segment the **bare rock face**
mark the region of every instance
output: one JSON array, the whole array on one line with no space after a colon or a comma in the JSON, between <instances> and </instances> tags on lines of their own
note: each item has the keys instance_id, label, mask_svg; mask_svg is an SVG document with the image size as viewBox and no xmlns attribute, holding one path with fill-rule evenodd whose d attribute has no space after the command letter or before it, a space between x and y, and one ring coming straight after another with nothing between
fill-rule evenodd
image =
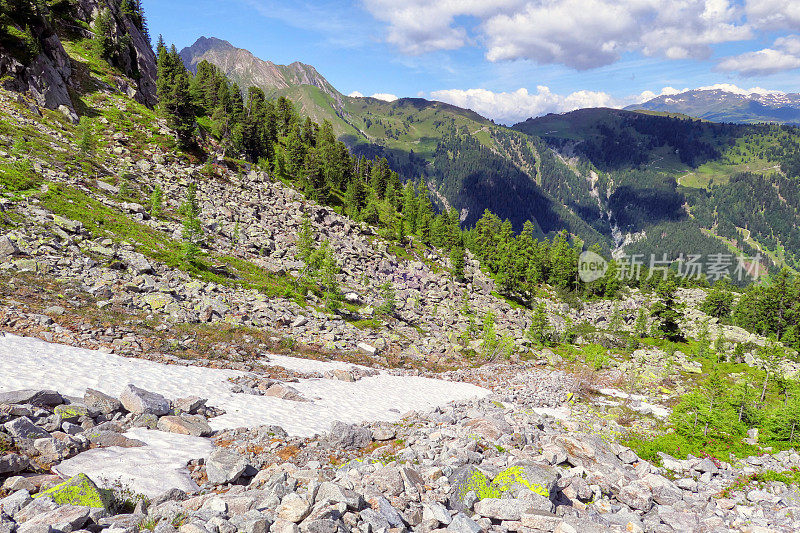
<instances>
[{"instance_id":1,"label":"bare rock face","mask_svg":"<svg viewBox=\"0 0 800 533\"><path fill-rule=\"evenodd\" d=\"M40 107L55 109L64 106L74 113L74 107L68 89L72 73L70 59L56 34L43 39L42 51L27 67L13 57L0 54L0 77L8 77L10 81L5 83L6 87L13 90L29 92Z\"/></svg>"},{"instance_id":2,"label":"bare rock face","mask_svg":"<svg viewBox=\"0 0 800 533\"><path fill-rule=\"evenodd\" d=\"M116 58L117 66L128 76L129 80L121 79L117 80L117 88L140 103L152 107L157 103L156 90L156 82L157 70L155 54L148 39L129 17L122 14L119 1L112 1L108 5L112 12L113 16L111 33L114 41L119 43L126 34L130 40L130 54L121 53ZM95 0L80 0L75 7L80 18L92 26L106 3Z\"/></svg>"},{"instance_id":3,"label":"bare rock face","mask_svg":"<svg viewBox=\"0 0 800 533\"><path fill-rule=\"evenodd\" d=\"M70 58L50 23L43 17L35 32L41 36L41 52L27 64L8 54L0 51L0 77L5 79L3 85L8 89L20 92L28 92L39 107L60 111L75 123L78 119L69 89L77 86L72 79L73 71ZM122 13L119 0L113 0L107 4L112 14L111 31L113 40L120 45L120 52L114 56L114 62L128 78L119 77L116 81L117 89L145 105L152 107L157 103L156 90L156 80L157 70L155 54L147 37L137 26L131 18ZM80 0L73 7L75 19L91 26L101 12L101 3L97 0ZM91 34L84 30L84 37L90 38Z\"/></svg>"}]
</instances>

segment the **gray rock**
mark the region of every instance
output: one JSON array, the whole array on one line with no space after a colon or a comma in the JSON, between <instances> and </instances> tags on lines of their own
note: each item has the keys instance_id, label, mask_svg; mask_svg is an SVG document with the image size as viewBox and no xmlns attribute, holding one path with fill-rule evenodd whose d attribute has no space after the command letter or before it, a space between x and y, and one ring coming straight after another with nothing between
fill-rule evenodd
<instances>
[{"instance_id":1,"label":"gray rock","mask_svg":"<svg viewBox=\"0 0 800 533\"><path fill-rule=\"evenodd\" d=\"M0 458L0 475L15 474L24 471L29 465L29 458L13 453L1 455Z\"/></svg>"},{"instance_id":2,"label":"gray rock","mask_svg":"<svg viewBox=\"0 0 800 533\"><path fill-rule=\"evenodd\" d=\"M28 404L38 406L54 407L63 403L63 398L58 392L50 390L20 390L3 393L0 393L0 404Z\"/></svg>"},{"instance_id":3,"label":"gray rock","mask_svg":"<svg viewBox=\"0 0 800 533\"><path fill-rule=\"evenodd\" d=\"M332 482L323 482L318 489L315 501L317 503L328 501L335 504L344 503L349 510L358 511L363 508L365 504L364 498L359 494L352 490L344 488L337 484Z\"/></svg>"},{"instance_id":4,"label":"gray rock","mask_svg":"<svg viewBox=\"0 0 800 533\"><path fill-rule=\"evenodd\" d=\"M213 432L205 417L198 415L181 415L177 416L165 416L160 418L158 422L157 428L162 431L199 437L205 437L210 436Z\"/></svg>"},{"instance_id":5,"label":"gray rock","mask_svg":"<svg viewBox=\"0 0 800 533\"><path fill-rule=\"evenodd\" d=\"M649 487L642 481L637 480L623 486L617 495L618 500L627 505L633 509L647 511L653 506L653 496Z\"/></svg>"},{"instance_id":6,"label":"gray rock","mask_svg":"<svg viewBox=\"0 0 800 533\"><path fill-rule=\"evenodd\" d=\"M190 414L196 414L197 411L206 405L207 400L199 397L193 396L191 397L179 398L173 402L175 408L180 411Z\"/></svg>"},{"instance_id":7,"label":"gray rock","mask_svg":"<svg viewBox=\"0 0 800 533\"><path fill-rule=\"evenodd\" d=\"M111 447L119 447L126 448L141 447L147 445L142 441L127 437L120 433L109 431L92 429L85 432L84 434L92 444L100 448Z\"/></svg>"},{"instance_id":8,"label":"gray rock","mask_svg":"<svg viewBox=\"0 0 800 533\"><path fill-rule=\"evenodd\" d=\"M372 436L371 431L367 428L355 425L350 425L337 421L332 426L328 440L333 446L347 450L351 450L363 448L372 443Z\"/></svg>"},{"instance_id":9,"label":"gray rock","mask_svg":"<svg viewBox=\"0 0 800 533\"><path fill-rule=\"evenodd\" d=\"M460 511L458 514L454 516L451 522L447 528L448 531L459 533L479 533L484 529L470 518Z\"/></svg>"},{"instance_id":10,"label":"gray rock","mask_svg":"<svg viewBox=\"0 0 800 533\"><path fill-rule=\"evenodd\" d=\"M515 499L485 498L475 504L474 509L477 514L484 517L497 520L507 520L516 521L520 520L522 514L530 508L529 504L521 500Z\"/></svg>"},{"instance_id":11,"label":"gray rock","mask_svg":"<svg viewBox=\"0 0 800 533\"><path fill-rule=\"evenodd\" d=\"M150 414L160 416L168 414L170 410L170 403L166 398L159 394L147 391L130 384L125 387L125 388L120 396L120 400L124 408L130 412L136 414Z\"/></svg>"},{"instance_id":12,"label":"gray rock","mask_svg":"<svg viewBox=\"0 0 800 533\"><path fill-rule=\"evenodd\" d=\"M114 397L93 389L87 389L84 395L84 403L89 407L103 414L109 414L121 410L122 406L121 402Z\"/></svg>"},{"instance_id":13,"label":"gray rock","mask_svg":"<svg viewBox=\"0 0 800 533\"><path fill-rule=\"evenodd\" d=\"M206 471L209 482L214 485L218 485L236 482L250 464L246 458L226 448L217 448L209 457L206 462Z\"/></svg>"},{"instance_id":14,"label":"gray rock","mask_svg":"<svg viewBox=\"0 0 800 533\"><path fill-rule=\"evenodd\" d=\"M652 493L653 499L656 503L663 505L673 505L683 499L683 492L676 484L657 474L648 474L642 480L650 489Z\"/></svg>"},{"instance_id":15,"label":"gray rock","mask_svg":"<svg viewBox=\"0 0 800 533\"><path fill-rule=\"evenodd\" d=\"M328 519L318 519L316 520L308 520L302 523L300 529L302 533L340 533L346 531L341 525L339 521Z\"/></svg>"},{"instance_id":16,"label":"gray rock","mask_svg":"<svg viewBox=\"0 0 800 533\"><path fill-rule=\"evenodd\" d=\"M451 523L452 519L448 510L442 504L433 502L434 503L423 504L423 521L434 520L440 524L447 526Z\"/></svg>"},{"instance_id":17,"label":"gray rock","mask_svg":"<svg viewBox=\"0 0 800 533\"><path fill-rule=\"evenodd\" d=\"M4 426L7 432L17 439L28 439L49 438L51 437L49 433L43 429L33 424L33 423L28 417L20 417L4 424Z\"/></svg>"},{"instance_id":18,"label":"gray rock","mask_svg":"<svg viewBox=\"0 0 800 533\"><path fill-rule=\"evenodd\" d=\"M524 527L544 531L554 531L557 526L562 522L563 519L552 513L543 511L530 510L522 514L521 518L521 522Z\"/></svg>"},{"instance_id":19,"label":"gray rock","mask_svg":"<svg viewBox=\"0 0 800 533\"><path fill-rule=\"evenodd\" d=\"M12 516L16 514L32 501L33 501L28 490L19 490L8 496L6 498L0 499L0 509Z\"/></svg>"},{"instance_id":20,"label":"gray rock","mask_svg":"<svg viewBox=\"0 0 800 533\"><path fill-rule=\"evenodd\" d=\"M5 259L19 254L20 252L14 242L6 235L2 235L0 238L0 259Z\"/></svg>"},{"instance_id":21,"label":"gray rock","mask_svg":"<svg viewBox=\"0 0 800 533\"><path fill-rule=\"evenodd\" d=\"M90 509L87 507L73 506L61 506L54 510L35 516L23 524L26 528L37 525L46 525L51 526L58 531L65 533L71 533L80 530L89 521Z\"/></svg>"},{"instance_id":22,"label":"gray rock","mask_svg":"<svg viewBox=\"0 0 800 533\"><path fill-rule=\"evenodd\" d=\"M295 523L299 523L307 517L311 509L309 502L297 493L288 493L283 499L277 510L277 516L284 520Z\"/></svg>"},{"instance_id":23,"label":"gray rock","mask_svg":"<svg viewBox=\"0 0 800 533\"><path fill-rule=\"evenodd\" d=\"M121 252L121 258L128 268L132 270L136 274L145 274L153 272L153 268L145 256L139 253L133 252Z\"/></svg>"}]
</instances>

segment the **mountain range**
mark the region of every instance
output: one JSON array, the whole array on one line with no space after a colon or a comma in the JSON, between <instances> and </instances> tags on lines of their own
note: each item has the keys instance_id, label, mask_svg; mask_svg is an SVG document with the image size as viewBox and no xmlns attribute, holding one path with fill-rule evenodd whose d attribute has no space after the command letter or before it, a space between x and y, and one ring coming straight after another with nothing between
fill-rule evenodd
<instances>
[{"instance_id":1,"label":"mountain range","mask_svg":"<svg viewBox=\"0 0 800 533\"><path fill-rule=\"evenodd\" d=\"M520 230L525 221L533 221L539 236L566 230L583 241L617 253L647 253L665 250L676 257L690 248L697 253L763 254L766 263L800 267L800 231L800 191L793 203L796 179L787 179L786 174L798 175L792 162L800 150L800 135L794 128L747 125L775 115L791 123L798 95L737 95L719 90L694 91L649 101L633 110L589 109L535 118L509 128L498 125L472 111L425 99L400 99L393 102L344 96L313 67L298 62L288 66L275 65L221 40L203 37L180 53L185 65L192 70L203 60L213 63L241 87L256 85L272 97L285 96L296 102L301 112L320 122L330 120L338 136L356 153L367 156L384 156L405 180L425 178L439 206L456 208L466 226L473 225L487 208ZM747 109L758 109L761 115L747 114Z\"/></svg>"},{"instance_id":2,"label":"mountain range","mask_svg":"<svg viewBox=\"0 0 800 533\"><path fill-rule=\"evenodd\" d=\"M698 89L671 95L662 95L643 103L627 107L628 110L645 110L681 114L717 122L748 123L757 123L768 122L786 124L800 124L800 94L794 93L764 92L755 92L748 94L717 89Z\"/></svg>"}]
</instances>

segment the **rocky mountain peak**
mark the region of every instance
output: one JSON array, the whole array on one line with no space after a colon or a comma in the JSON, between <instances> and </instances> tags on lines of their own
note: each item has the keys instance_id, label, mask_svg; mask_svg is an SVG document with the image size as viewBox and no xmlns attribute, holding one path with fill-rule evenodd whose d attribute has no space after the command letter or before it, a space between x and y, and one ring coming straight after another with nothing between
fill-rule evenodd
<instances>
[{"instance_id":1,"label":"rocky mountain peak","mask_svg":"<svg viewBox=\"0 0 800 533\"><path fill-rule=\"evenodd\" d=\"M259 87L269 92L305 85L313 86L340 101L342 96L313 66L297 61L287 65L280 65L270 61L260 59L247 50L236 47L229 42L215 37L200 37L193 45L182 50L180 55L188 70L195 72L199 63L205 61L214 64L243 88L254 86Z\"/></svg>"}]
</instances>

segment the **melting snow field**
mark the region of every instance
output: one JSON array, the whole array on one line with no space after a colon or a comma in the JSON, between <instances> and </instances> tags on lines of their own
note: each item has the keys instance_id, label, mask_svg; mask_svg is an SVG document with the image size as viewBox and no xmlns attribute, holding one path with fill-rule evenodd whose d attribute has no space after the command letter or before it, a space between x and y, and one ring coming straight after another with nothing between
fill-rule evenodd
<instances>
[{"instance_id":1,"label":"melting snow field","mask_svg":"<svg viewBox=\"0 0 800 533\"><path fill-rule=\"evenodd\" d=\"M125 386L129 383L172 399L189 396L208 398L208 405L223 408L227 414L209 421L214 430L265 425L280 425L291 435L310 436L327 432L334 421L357 423L368 421L395 421L408 411L426 411L453 401L486 396L490 391L473 385L418 377L394 376L384 373L351 383L326 379L304 379L290 384L311 401L297 402L275 398L231 393L228 378L246 374L241 372L188 366L169 365L78 348L47 343L42 340L5 335L0 337L0 392L37 388L54 389L67 396L82 397L88 387L117 397ZM59 471L65 475L83 472L108 486L116 478L138 492L151 495L170 487L193 488L183 465L190 459L206 456L210 450L210 440L177 436L155 431L135 430L126 434L149 444L145 448L91 450L59 465ZM324 362L271 355L269 364L301 372L320 372L354 366L346 363Z\"/></svg>"}]
</instances>

